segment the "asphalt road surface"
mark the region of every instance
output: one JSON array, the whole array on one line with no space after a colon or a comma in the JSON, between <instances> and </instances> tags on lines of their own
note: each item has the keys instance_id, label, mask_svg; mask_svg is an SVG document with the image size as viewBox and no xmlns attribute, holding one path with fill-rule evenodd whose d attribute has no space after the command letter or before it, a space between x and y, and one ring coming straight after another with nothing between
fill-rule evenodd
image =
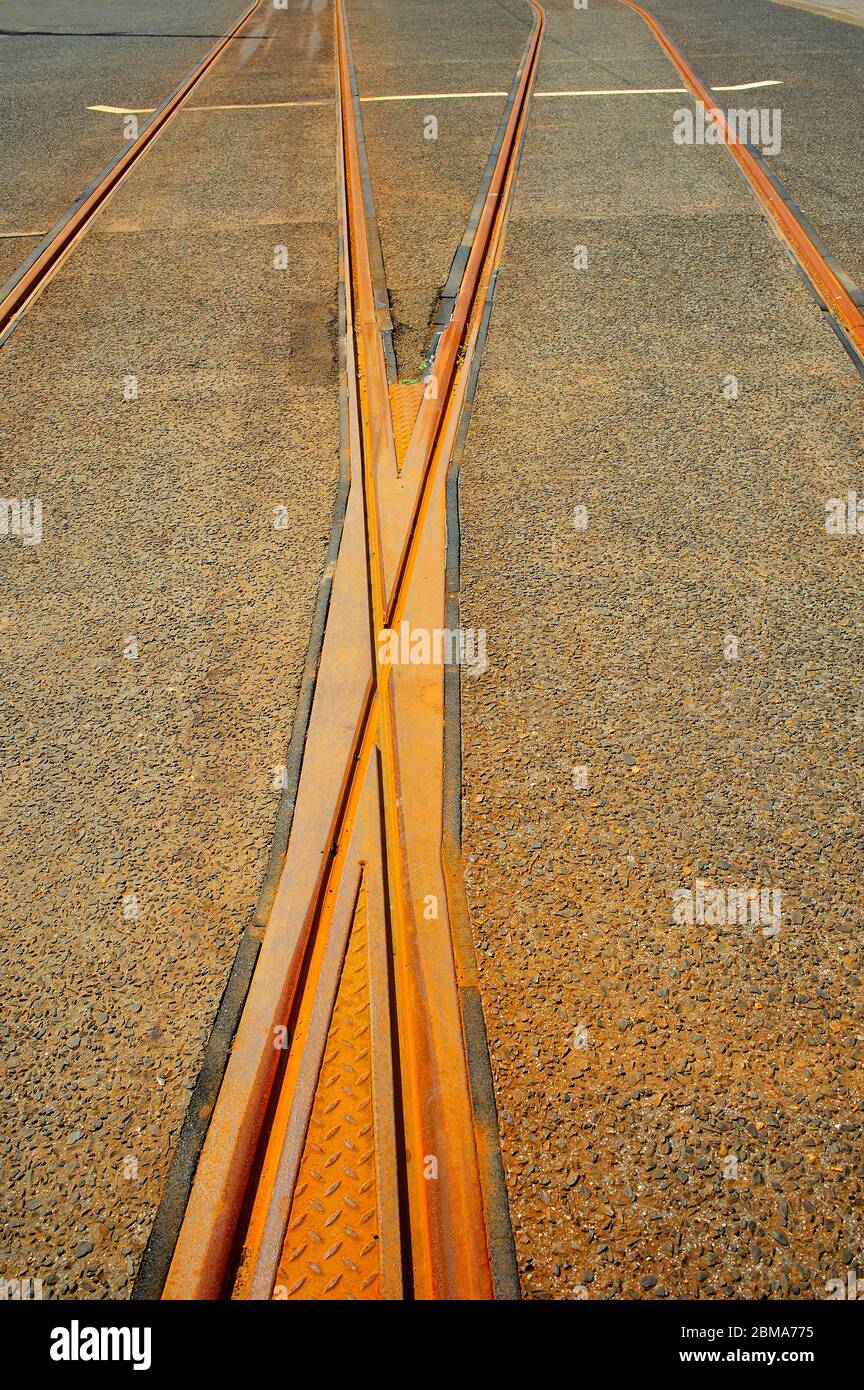
<instances>
[{"instance_id":1,"label":"asphalt road surface","mask_svg":"<svg viewBox=\"0 0 864 1390\"><path fill-rule=\"evenodd\" d=\"M676 112L693 104L648 25L619 0L547 0L545 36L461 470L461 625L486 634L488 670L462 676L462 850L522 1295L540 1299L816 1299L862 1260L862 690L861 539L825 530L826 502L864 489L864 383L726 148L675 141ZM44 532L37 546L0 539L0 959L4 980L0 1277L38 1271L52 1297L129 1297L238 944L250 927L268 860L336 501L340 466L339 221L331 0L260 9L95 220L0 351L2 496L42 498ZM532 17L518 0L346 0L400 381L415 384L426 370L440 293L476 198ZM7 1L0 17L0 280L11 272L125 140L124 113L153 109L238 17L243 0ZM764 109L778 137L765 159L852 279L864 284L864 25L802 5L764 0L650 0L648 8L727 105ZM769 905L757 920L678 918L674 905L701 884L727 896L756 889Z\"/></svg>"},{"instance_id":2,"label":"asphalt road surface","mask_svg":"<svg viewBox=\"0 0 864 1390\"><path fill-rule=\"evenodd\" d=\"M237 0L153 0L146 4L115 0L110 4L87 0L71 5L60 0L5 0L0 17L0 130L0 279L5 279L36 243L27 233L45 233L125 141L124 117L89 111L94 104L137 109L158 104L215 43L245 7Z\"/></svg>"}]
</instances>

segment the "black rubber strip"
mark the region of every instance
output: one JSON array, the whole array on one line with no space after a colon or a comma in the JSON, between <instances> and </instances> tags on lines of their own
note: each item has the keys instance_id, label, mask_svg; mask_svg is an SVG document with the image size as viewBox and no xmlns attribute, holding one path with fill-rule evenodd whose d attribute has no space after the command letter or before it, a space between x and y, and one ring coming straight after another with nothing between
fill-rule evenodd
<instances>
[{"instance_id":1,"label":"black rubber strip","mask_svg":"<svg viewBox=\"0 0 864 1390\"><path fill-rule=\"evenodd\" d=\"M495 1300L502 1301L520 1301L521 1295L518 1268L507 1195L506 1180L501 1155L497 1110L482 1003L478 987L462 987L459 992L465 1043L468 1062L475 1127L486 1134L486 1150L488 1157L484 1210Z\"/></svg>"},{"instance_id":2,"label":"black rubber strip","mask_svg":"<svg viewBox=\"0 0 864 1390\"><path fill-rule=\"evenodd\" d=\"M473 244L504 137L528 55L532 35L529 34L522 57L512 84L490 152L483 178L461 241L452 260L447 280L440 293L438 307L434 322L437 329L428 356L432 361L441 331L449 322Z\"/></svg>"},{"instance_id":3,"label":"black rubber strip","mask_svg":"<svg viewBox=\"0 0 864 1390\"><path fill-rule=\"evenodd\" d=\"M788 208L843 287L851 300L860 308L864 308L864 292L851 278L829 249L807 216L789 194L779 179L773 174L760 150L747 141L747 147L750 153L779 196Z\"/></svg>"},{"instance_id":4,"label":"black rubber strip","mask_svg":"<svg viewBox=\"0 0 864 1390\"><path fill-rule=\"evenodd\" d=\"M485 1136L485 1152L490 1158L479 1166L495 1299L518 1300L521 1293L500 1142L494 1088L482 1005L476 985L467 985L458 990L475 1125ZM461 667L455 663L444 667L444 728L443 841L442 856L456 956L475 963L475 950L462 868L462 755L461 732ZM459 475L492 307L498 271L490 279L464 399L446 479L446 530L445 627L451 631L460 630L460 558Z\"/></svg>"},{"instance_id":5,"label":"black rubber strip","mask_svg":"<svg viewBox=\"0 0 864 1390\"><path fill-rule=\"evenodd\" d=\"M838 337L843 350L849 355L851 362L859 375L864 378L864 363L854 344L850 342L845 330L832 313L825 301L790 246L783 240L782 245L793 269L799 277L801 282L813 298L829 326ZM745 172L739 170L742 178L746 178ZM773 230L775 224L768 218Z\"/></svg>"},{"instance_id":6,"label":"black rubber strip","mask_svg":"<svg viewBox=\"0 0 864 1390\"><path fill-rule=\"evenodd\" d=\"M193 1090L171 1163L160 1202L140 1265L131 1297L133 1301L159 1300L167 1277L201 1151L222 1082L237 1024L244 1005L260 946L260 932L247 927L237 950L206 1049L202 1067Z\"/></svg>"},{"instance_id":7,"label":"black rubber strip","mask_svg":"<svg viewBox=\"0 0 864 1390\"><path fill-rule=\"evenodd\" d=\"M846 334L842 326L832 314L826 313L827 322L837 336L842 346L849 356L860 376L864 379L864 361Z\"/></svg>"},{"instance_id":8,"label":"black rubber strip","mask_svg":"<svg viewBox=\"0 0 864 1390\"><path fill-rule=\"evenodd\" d=\"M346 344L346 314L344 281L340 280L338 291L339 312L340 474L325 565L318 593L303 676L285 764L285 781L274 831L270 858L263 880L255 915L256 926L267 926L286 855L300 778L332 591L332 584L340 547L350 486L350 450L348 434L348 400ZM339 230L340 264L344 248Z\"/></svg>"},{"instance_id":9,"label":"black rubber strip","mask_svg":"<svg viewBox=\"0 0 864 1390\"><path fill-rule=\"evenodd\" d=\"M513 1302L522 1298L501 1147L493 1077L481 997L476 984L460 984L459 999L475 1126L484 1139L484 1157L480 1164L481 1186L495 1299ZM442 858L456 958L469 964L468 975L476 977L476 956L462 865L462 763L461 666L455 663L444 667L444 757ZM445 580L445 627L451 631L461 630L461 529L459 503L459 478L499 274L496 268L490 277L445 484L446 557ZM531 42L530 35L505 108L481 188L442 295L442 308L450 306L444 319L439 308L437 337L449 318L473 241ZM514 173L520 169L528 123L526 116L514 161ZM539 66L539 61L526 94L526 105L530 105ZM459 280L452 290L457 266Z\"/></svg>"}]
</instances>

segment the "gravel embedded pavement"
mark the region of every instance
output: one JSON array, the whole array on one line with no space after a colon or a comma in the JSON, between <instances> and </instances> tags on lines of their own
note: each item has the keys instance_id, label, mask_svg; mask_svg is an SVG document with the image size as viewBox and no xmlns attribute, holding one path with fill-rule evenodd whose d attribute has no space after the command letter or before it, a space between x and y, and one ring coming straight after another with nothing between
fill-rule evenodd
<instances>
[{"instance_id":1,"label":"gravel embedded pavement","mask_svg":"<svg viewBox=\"0 0 864 1390\"><path fill-rule=\"evenodd\" d=\"M5 0L0 21L0 210L0 285L5 281L125 141L123 115L91 112L90 105L104 105L134 109L157 106L245 10L241 0L149 0L145 6L134 0L113 0L109 7L100 0L76 0L74 7L60 0Z\"/></svg>"},{"instance_id":2,"label":"gravel embedded pavement","mask_svg":"<svg viewBox=\"0 0 864 1390\"><path fill-rule=\"evenodd\" d=\"M861 1264L862 1106L861 680L860 538L826 534L825 501L861 487L863 386L724 149L673 143L674 95L534 101L461 479L463 625L487 630L488 672L463 682L464 851L522 1287L528 1298L825 1298L828 1281ZM671 67L643 21L613 0L593 0L587 11L550 0L538 89L675 85ZM736 888L780 891L761 920L738 925ZM684 921L676 890L722 892L706 920Z\"/></svg>"},{"instance_id":3,"label":"gravel embedded pavement","mask_svg":"<svg viewBox=\"0 0 864 1390\"><path fill-rule=\"evenodd\" d=\"M349 0L347 7L367 152L394 326L393 340L400 380L419 380L431 339L438 300L479 190L506 99L531 28L531 10L521 3L502 5L495 0L474 0L469 6L449 0L431 7L423 0ZM500 93L454 99L453 93ZM392 96L409 97L400 101L377 101Z\"/></svg>"},{"instance_id":4,"label":"gravel embedded pavement","mask_svg":"<svg viewBox=\"0 0 864 1390\"><path fill-rule=\"evenodd\" d=\"M744 93L726 99L731 106L778 108L781 116L780 150L770 160L771 167L846 271L860 286L864 285L864 220L860 192L864 182L864 141L861 136L861 94L864 81L864 9L859 0L848 0L849 23L835 18L841 7L817 3L799 8L766 0L651 0L648 8L710 84L773 79L783 84L772 91ZM834 18L819 12L821 8L832 9Z\"/></svg>"},{"instance_id":5,"label":"gravel embedded pavement","mask_svg":"<svg viewBox=\"0 0 864 1390\"><path fill-rule=\"evenodd\" d=\"M675 144L672 117L684 95L535 97L461 475L462 625L487 630L488 670L463 682L464 856L522 1289L528 1299L824 1298L830 1281L862 1267L861 747L864 722L860 537L827 532L825 502L864 490L862 384L724 149ZM0 962L6 1004L0 1026L0 1276L41 1278L53 1297L128 1297L237 943L253 912L265 866L339 474L332 10L326 0L263 12L206 78L195 105L173 120L21 323L0 357L5 436L0 493L43 502L40 544L0 543ZM349 0L349 24L360 92L363 116L402 377L419 376L435 306L482 177L504 97L441 98L440 93L509 90L531 23L523 3ZM6 95L13 138L3 151L16 197L0 210L0 229L59 212L117 147L118 118L85 111L88 104L154 105L240 12L240 3L113 5L110 40L97 7L13 3L4 11L24 67ZM764 0L648 0L709 83L781 78L784 141L775 168L847 270L862 279L851 111L862 29ZM615 0L549 0L538 92L677 86L680 80L642 19ZM87 77L58 30L74 27L94 60ZM738 920L738 891L757 894L758 920ZM686 894L713 893L708 911L686 914ZM38 131L53 119L63 135L45 154Z\"/></svg>"},{"instance_id":6,"label":"gravel embedded pavement","mask_svg":"<svg viewBox=\"0 0 864 1390\"><path fill-rule=\"evenodd\" d=\"M0 673L0 881L3 885L0 960L4 989L0 1215L4 1277L39 1277L59 1297L127 1296L135 1273L237 944L254 911L276 820L279 786L329 534L339 472L332 10L300 3L266 15L267 42L230 47L201 88L208 105L316 98L322 105L289 109L183 112L160 136L10 338L0 360L5 438L0 494L42 500L42 543L1 542Z\"/></svg>"}]
</instances>

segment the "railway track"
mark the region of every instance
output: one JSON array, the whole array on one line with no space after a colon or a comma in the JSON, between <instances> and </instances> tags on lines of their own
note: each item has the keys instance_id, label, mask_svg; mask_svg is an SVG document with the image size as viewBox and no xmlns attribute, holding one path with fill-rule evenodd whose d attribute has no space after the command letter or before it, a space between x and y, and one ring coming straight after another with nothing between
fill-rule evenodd
<instances>
[{"instance_id":1,"label":"railway track","mask_svg":"<svg viewBox=\"0 0 864 1390\"><path fill-rule=\"evenodd\" d=\"M446 662L442 649L415 663L391 655L416 635L448 634L446 481L502 243L544 25L540 6L508 101L490 170L443 295L434 358L425 382L407 386L395 380L389 309L343 2L335 10L346 430L351 482L291 830L262 920L266 933L194 1178L163 1290L167 1299L482 1299L518 1291L498 1150L494 1106L481 1103L491 1090L458 848L444 814L448 738L445 713ZM858 343L858 308L795 216L789 243L851 343ZM659 30L655 32L698 99L720 112L709 90ZM729 147L749 177L758 166L751 152Z\"/></svg>"},{"instance_id":2,"label":"railway track","mask_svg":"<svg viewBox=\"0 0 864 1390\"><path fill-rule=\"evenodd\" d=\"M447 480L472 385L502 245L543 33L543 12L532 0L533 28L507 103L494 158L445 291L432 364L422 384L395 381L387 302L343 0L335 11L341 245L343 376L350 487L291 831L268 901L265 938L192 1187L164 1290L166 1299L489 1298L517 1287L504 1205L485 1049L458 851L445 810L445 782L454 734L447 724L445 690L463 650L449 618ZM1 345L138 158L260 3L256 0L194 73L163 103L139 138L77 203L9 285L0 306ZM750 148L729 146L853 357L864 348L861 299ZM724 120L712 93L645 10L622 0L647 22L698 100Z\"/></svg>"},{"instance_id":3,"label":"railway track","mask_svg":"<svg viewBox=\"0 0 864 1390\"><path fill-rule=\"evenodd\" d=\"M483 1043L477 1034L472 953L459 926L464 914L459 873L444 828L444 679L446 662L460 659L445 628L446 478L502 240L542 37L543 11L533 2L533 28L505 110L496 156L454 269L455 283L427 378L409 386L391 380L389 332L344 6L335 8L345 385L351 484L291 832L264 940L196 1172L164 1290L166 1299L488 1298L514 1284L496 1177L496 1135L476 1100L485 1090ZM431 644L421 662L399 659L406 632Z\"/></svg>"},{"instance_id":4,"label":"railway track","mask_svg":"<svg viewBox=\"0 0 864 1390\"><path fill-rule=\"evenodd\" d=\"M739 139L712 90L650 12L632 0L618 0L643 20L706 114L715 124L724 144L752 189L769 221L799 268L825 317L860 373L864 377L864 294L846 273L778 179L771 172L761 153L748 141Z\"/></svg>"},{"instance_id":5,"label":"railway track","mask_svg":"<svg viewBox=\"0 0 864 1390\"><path fill-rule=\"evenodd\" d=\"M4 345L26 312L42 292L111 196L119 189L137 162L197 88L227 47L261 6L263 0L252 0L232 26L196 66L159 105L135 137L131 139L102 170L66 211L55 226L41 239L12 277L0 287L0 348Z\"/></svg>"}]
</instances>

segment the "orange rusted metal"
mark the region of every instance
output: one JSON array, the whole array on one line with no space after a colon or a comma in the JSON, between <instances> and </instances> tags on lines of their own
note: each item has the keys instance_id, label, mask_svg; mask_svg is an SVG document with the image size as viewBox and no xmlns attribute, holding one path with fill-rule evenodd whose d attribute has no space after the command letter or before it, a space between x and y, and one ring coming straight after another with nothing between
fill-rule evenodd
<instances>
[{"instance_id":1,"label":"orange rusted metal","mask_svg":"<svg viewBox=\"0 0 864 1390\"><path fill-rule=\"evenodd\" d=\"M378 745L381 762L385 856L394 959L403 1118L414 1293L420 1298L488 1296L491 1289L485 1235L470 1115L469 1090L457 1009L451 1028L435 1039L430 1028L437 1011L447 1008L447 965L452 979L452 956L445 955L444 968L425 990L419 957L418 907L411 894L406 846L406 821L409 809L403 795L395 693L388 665L382 660L380 638L387 625L386 547L393 536L392 515L386 505L398 473L384 357L375 311L371 263L365 238L357 235L363 213L354 107L345 105L346 165L357 276L358 323L368 402L364 423L362 472L366 511L367 551L373 625ZM336 8L343 90L349 86L344 8L340 0ZM444 574L442 549L438 574ZM375 417L386 412L386 425Z\"/></svg>"},{"instance_id":2,"label":"orange rusted metal","mask_svg":"<svg viewBox=\"0 0 864 1390\"><path fill-rule=\"evenodd\" d=\"M354 911L351 931L292 1200L274 1297L379 1299L381 1295L371 1032L367 897L364 882Z\"/></svg>"},{"instance_id":3,"label":"orange rusted metal","mask_svg":"<svg viewBox=\"0 0 864 1390\"><path fill-rule=\"evenodd\" d=\"M718 106L713 95L650 13L632 0L619 1L640 16L649 27L659 43L692 92L715 122L728 149L752 185L759 199L781 237L788 245L816 290L860 356L864 359L864 314L849 294L843 283L746 145L731 131L722 107Z\"/></svg>"},{"instance_id":4,"label":"orange rusted metal","mask_svg":"<svg viewBox=\"0 0 864 1390\"><path fill-rule=\"evenodd\" d=\"M228 1289L239 1298L490 1298L493 1283L442 863L443 664L393 666L383 636L396 623L442 629L444 610L444 484L489 278L498 256L543 23L539 6L515 104L474 248L445 341L450 366L428 419L420 424L430 389L389 384L375 297L343 2L336 0L340 173L351 487L288 852L267 931L194 1183L165 1289L167 1298L218 1297ZM414 457L410 474L398 468L403 450Z\"/></svg>"},{"instance_id":5,"label":"orange rusted metal","mask_svg":"<svg viewBox=\"0 0 864 1390\"><path fill-rule=\"evenodd\" d=\"M425 383L421 382L390 382L390 402L397 462L397 468L401 470L425 390Z\"/></svg>"}]
</instances>

